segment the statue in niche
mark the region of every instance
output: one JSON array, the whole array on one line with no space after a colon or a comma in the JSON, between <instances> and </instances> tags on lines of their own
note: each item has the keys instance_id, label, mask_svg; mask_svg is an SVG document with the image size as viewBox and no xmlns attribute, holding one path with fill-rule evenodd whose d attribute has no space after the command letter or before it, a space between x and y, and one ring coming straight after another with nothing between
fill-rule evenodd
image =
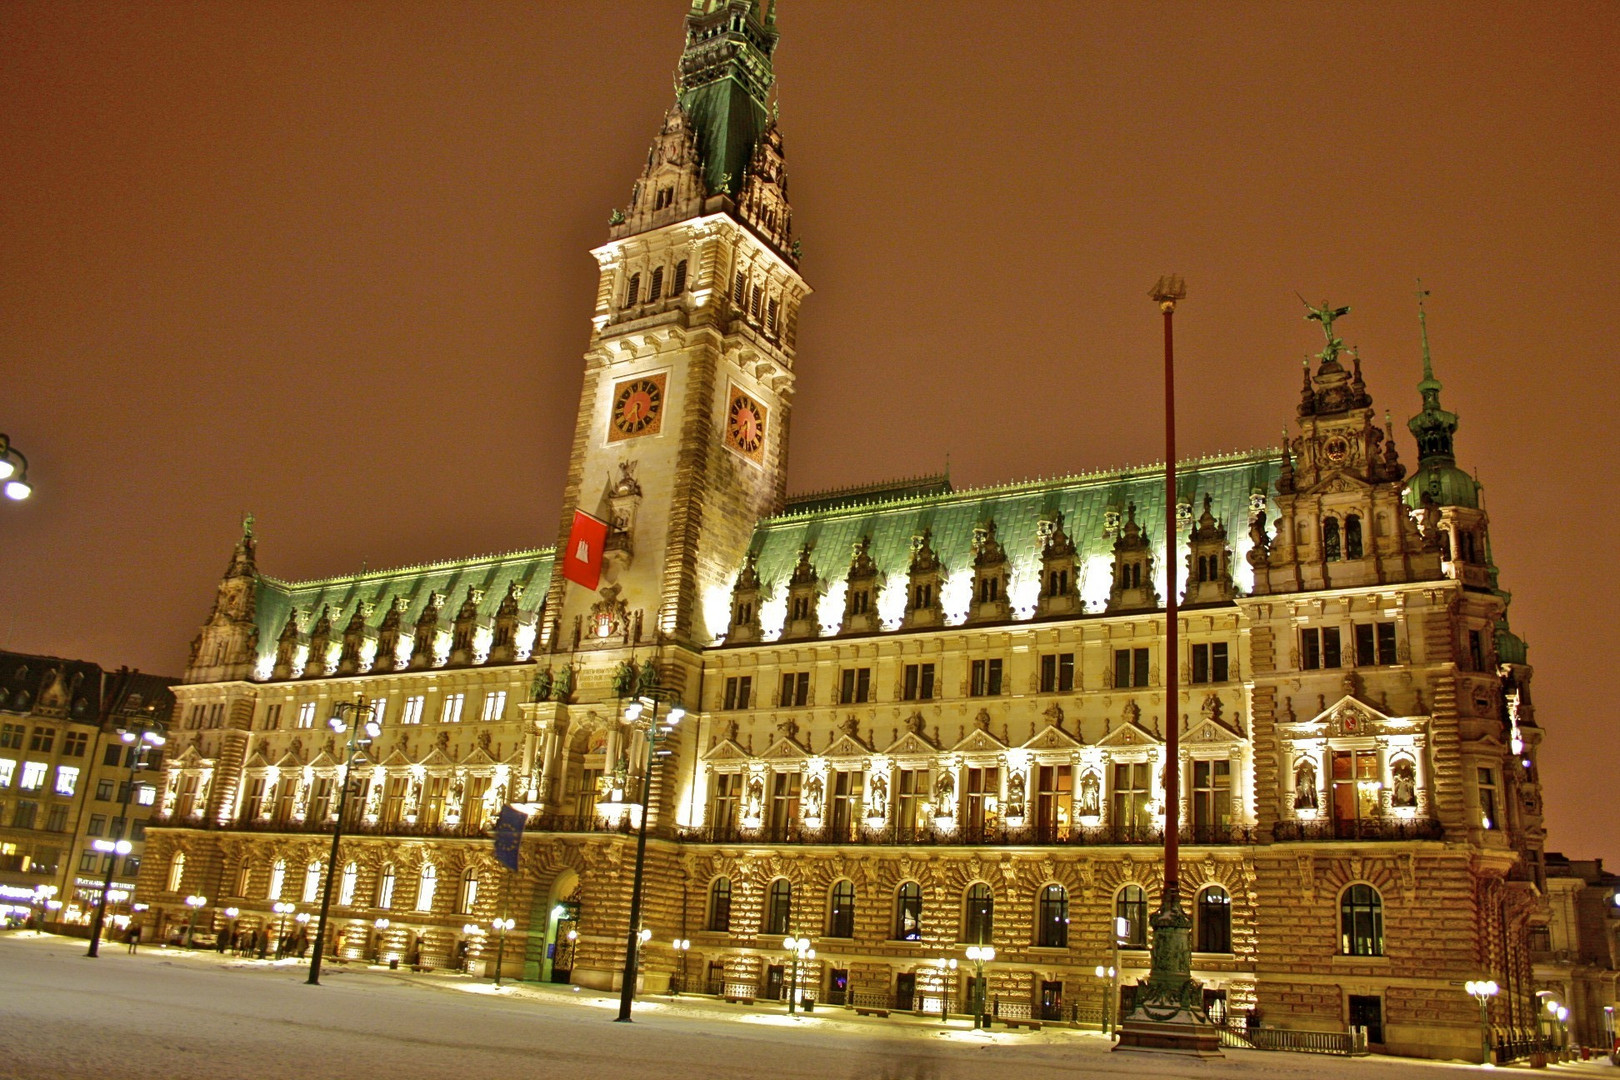
<instances>
[{"instance_id":1,"label":"statue in niche","mask_svg":"<svg viewBox=\"0 0 1620 1080\"><path fill-rule=\"evenodd\" d=\"M1318 809L1316 765L1308 759L1303 759L1295 766L1295 787L1296 791L1294 805L1296 809Z\"/></svg>"},{"instance_id":2,"label":"statue in niche","mask_svg":"<svg viewBox=\"0 0 1620 1080\"><path fill-rule=\"evenodd\" d=\"M1201 707L1202 719L1219 722L1221 716L1221 702L1218 694L1210 693L1205 698Z\"/></svg>"},{"instance_id":3,"label":"statue in niche","mask_svg":"<svg viewBox=\"0 0 1620 1080\"><path fill-rule=\"evenodd\" d=\"M880 773L872 776L869 787L868 814L873 817L887 817L888 783L886 777Z\"/></svg>"},{"instance_id":4,"label":"statue in niche","mask_svg":"<svg viewBox=\"0 0 1620 1080\"><path fill-rule=\"evenodd\" d=\"M1391 806L1408 808L1417 806L1415 766L1410 760L1402 759L1395 762L1391 767L1392 783Z\"/></svg>"},{"instance_id":5,"label":"statue in niche","mask_svg":"<svg viewBox=\"0 0 1620 1080\"><path fill-rule=\"evenodd\" d=\"M1053 702L1043 714L1050 724L1061 731L1063 728L1065 717L1064 711L1058 703Z\"/></svg>"},{"instance_id":6,"label":"statue in niche","mask_svg":"<svg viewBox=\"0 0 1620 1080\"><path fill-rule=\"evenodd\" d=\"M1126 702L1122 711L1122 720L1125 725L1139 725L1140 715L1140 708L1133 699Z\"/></svg>"},{"instance_id":7,"label":"statue in niche","mask_svg":"<svg viewBox=\"0 0 1620 1080\"><path fill-rule=\"evenodd\" d=\"M954 807L955 784L953 776L950 771L943 771L938 778L935 789L935 812L937 816L948 816L953 813Z\"/></svg>"},{"instance_id":8,"label":"statue in niche","mask_svg":"<svg viewBox=\"0 0 1620 1080\"><path fill-rule=\"evenodd\" d=\"M1083 816L1100 816L1100 783L1096 773L1087 771L1082 777L1080 787L1080 806L1079 813Z\"/></svg>"},{"instance_id":9,"label":"statue in niche","mask_svg":"<svg viewBox=\"0 0 1620 1080\"><path fill-rule=\"evenodd\" d=\"M1025 774L1021 771L1015 771L1009 776L1008 785L1008 800L1007 815L1021 817L1025 812L1025 799L1026 783Z\"/></svg>"},{"instance_id":10,"label":"statue in niche","mask_svg":"<svg viewBox=\"0 0 1620 1080\"><path fill-rule=\"evenodd\" d=\"M988 732L991 720L990 714L984 709L980 709L974 719L977 730L981 731Z\"/></svg>"},{"instance_id":11,"label":"statue in niche","mask_svg":"<svg viewBox=\"0 0 1620 1080\"><path fill-rule=\"evenodd\" d=\"M757 776L750 776L748 783L745 815L750 818L757 819L761 817L763 808L764 788L763 781Z\"/></svg>"},{"instance_id":12,"label":"statue in niche","mask_svg":"<svg viewBox=\"0 0 1620 1080\"><path fill-rule=\"evenodd\" d=\"M911 733L922 737L924 730L924 717L920 711L915 711L904 720L906 730Z\"/></svg>"},{"instance_id":13,"label":"statue in niche","mask_svg":"<svg viewBox=\"0 0 1620 1080\"><path fill-rule=\"evenodd\" d=\"M806 796L805 817L819 817L821 813L824 790L823 781L818 775L810 779L805 788Z\"/></svg>"}]
</instances>

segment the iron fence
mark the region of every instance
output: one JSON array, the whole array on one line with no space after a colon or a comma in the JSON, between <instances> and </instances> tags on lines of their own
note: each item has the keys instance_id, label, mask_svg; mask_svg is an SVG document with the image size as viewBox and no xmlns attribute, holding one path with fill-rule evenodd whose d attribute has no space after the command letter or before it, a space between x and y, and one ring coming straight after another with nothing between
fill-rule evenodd
<instances>
[{"instance_id":1,"label":"iron fence","mask_svg":"<svg viewBox=\"0 0 1620 1080\"><path fill-rule=\"evenodd\" d=\"M1432 819L1405 820L1401 819L1371 818L1335 821L1331 819L1311 821L1287 820L1278 821L1273 828L1273 836L1279 842L1350 840L1398 841L1403 840L1443 840L1444 829L1439 821Z\"/></svg>"},{"instance_id":2,"label":"iron fence","mask_svg":"<svg viewBox=\"0 0 1620 1080\"><path fill-rule=\"evenodd\" d=\"M1303 1030L1251 1025L1244 1018L1233 1018L1220 1028L1223 1047L1350 1056L1362 1056L1368 1053L1366 1028L1354 1027L1344 1032Z\"/></svg>"}]
</instances>

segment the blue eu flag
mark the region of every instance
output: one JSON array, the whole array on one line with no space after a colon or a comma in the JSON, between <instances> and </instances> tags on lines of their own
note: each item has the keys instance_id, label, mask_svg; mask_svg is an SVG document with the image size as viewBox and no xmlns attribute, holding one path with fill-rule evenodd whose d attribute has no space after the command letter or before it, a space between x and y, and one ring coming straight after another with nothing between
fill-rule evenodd
<instances>
[{"instance_id":1,"label":"blue eu flag","mask_svg":"<svg viewBox=\"0 0 1620 1080\"><path fill-rule=\"evenodd\" d=\"M494 831L494 853L496 860L512 871L517 871L522 834L527 820L523 811L509 804L501 809Z\"/></svg>"}]
</instances>

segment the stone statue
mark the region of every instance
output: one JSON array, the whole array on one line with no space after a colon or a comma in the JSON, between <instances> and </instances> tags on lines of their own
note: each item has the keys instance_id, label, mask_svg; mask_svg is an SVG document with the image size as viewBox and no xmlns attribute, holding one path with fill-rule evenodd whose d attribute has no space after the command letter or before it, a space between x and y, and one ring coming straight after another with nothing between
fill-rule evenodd
<instances>
[{"instance_id":1,"label":"stone statue","mask_svg":"<svg viewBox=\"0 0 1620 1080\"><path fill-rule=\"evenodd\" d=\"M1296 809L1317 809L1318 803L1316 781L1316 768L1314 762L1303 758L1295 767L1295 787L1296 791L1294 805Z\"/></svg>"},{"instance_id":2,"label":"stone statue","mask_svg":"<svg viewBox=\"0 0 1620 1080\"><path fill-rule=\"evenodd\" d=\"M557 673L553 689L552 699L560 703L567 703L573 692L574 678L574 670L572 664L564 664Z\"/></svg>"},{"instance_id":3,"label":"stone statue","mask_svg":"<svg viewBox=\"0 0 1620 1080\"><path fill-rule=\"evenodd\" d=\"M1417 803L1415 779L1415 767L1410 760L1399 760L1391 766L1392 781L1393 779L1391 805L1395 807L1415 807Z\"/></svg>"},{"instance_id":4,"label":"stone statue","mask_svg":"<svg viewBox=\"0 0 1620 1080\"><path fill-rule=\"evenodd\" d=\"M873 776L870 781L869 790L868 816L883 818L887 816L888 785L886 777L880 773Z\"/></svg>"},{"instance_id":5,"label":"stone statue","mask_svg":"<svg viewBox=\"0 0 1620 1080\"><path fill-rule=\"evenodd\" d=\"M537 671L531 687L531 697L533 701L538 702L550 700L553 688L554 674L549 666Z\"/></svg>"},{"instance_id":6,"label":"stone statue","mask_svg":"<svg viewBox=\"0 0 1620 1080\"><path fill-rule=\"evenodd\" d=\"M1095 772L1087 772L1082 776L1080 788L1080 806L1079 813L1083 816L1100 816L1100 782Z\"/></svg>"},{"instance_id":7,"label":"stone statue","mask_svg":"<svg viewBox=\"0 0 1620 1080\"><path fill-rule=\"evenodd\" d=\"M1025 811L1025 799L1026 783L1025 774L1021 771L1013 771L1010 776L1008 782L1008 803L1007 812L1009 816L1022 817Z\"/></svg>"}]
</instances>

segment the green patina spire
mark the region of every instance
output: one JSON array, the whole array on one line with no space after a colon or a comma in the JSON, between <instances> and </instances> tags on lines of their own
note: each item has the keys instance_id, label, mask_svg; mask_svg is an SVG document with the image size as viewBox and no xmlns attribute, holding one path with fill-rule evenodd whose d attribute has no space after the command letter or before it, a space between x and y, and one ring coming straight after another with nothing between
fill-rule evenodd
<instances>
[{"instance_id":1,"label":"green patina spire","mask_svg":"<svg viewBox=\"0 0 1620 1080\"><path fill-rule=\"evenodd\" d=\"M777 41L775 0L693 0L687 18L687 37L677 76L677 97L696 131L705 180L711 193L734 195L741 190L759 140L773 120L770 102L774 81L772 58Z\"/></svg>"},{"instance_id":2,"label":"green patina spire","mask_svg":"<svg viewBox=\"0 0 1620 1080\"><path fill-rule=\"evenodd\" d=\"M1444 409L1440 402L1441 383L1434 375L1423 300L1429 295L1419 280L1417 296L1423 369L1423 377L1418 385L1422 402L1421 411L1409 420L1408 426L1416 441L1419 455L1418 465L1407 491L1407 503L1414 508L1420 507L1425 493L1438 505L1477 508L1479 504L1479 484L1455 465L1454 436L1459 424L1457 415Z\"/></svg>"}]
</instances>

